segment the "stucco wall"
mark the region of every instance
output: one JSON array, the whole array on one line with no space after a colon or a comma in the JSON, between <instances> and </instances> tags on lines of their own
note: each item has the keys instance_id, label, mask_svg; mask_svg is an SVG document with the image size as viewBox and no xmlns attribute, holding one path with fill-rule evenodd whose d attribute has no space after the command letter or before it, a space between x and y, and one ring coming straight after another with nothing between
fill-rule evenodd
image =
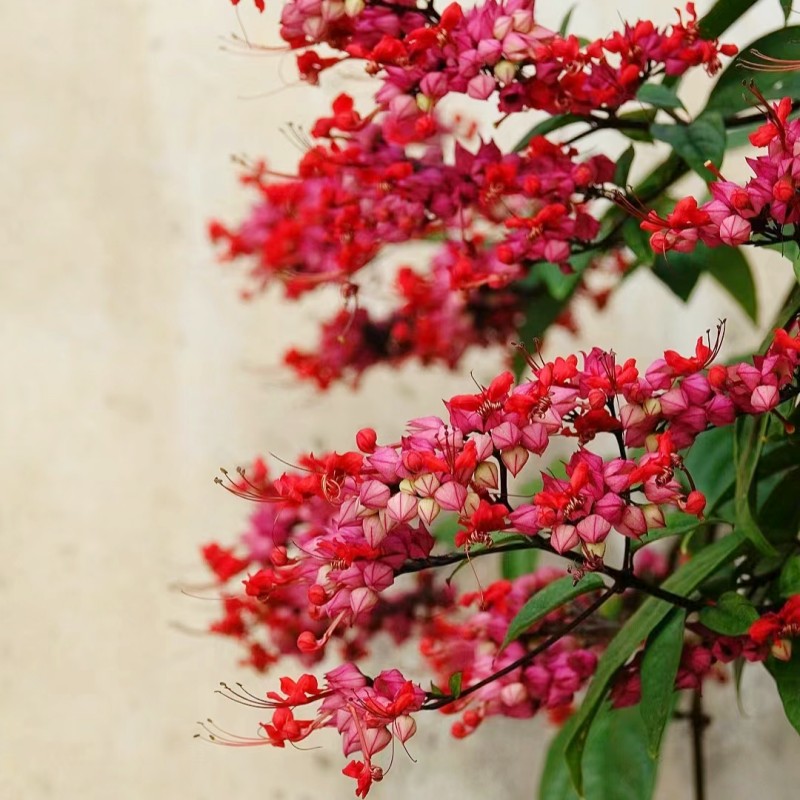
<instances>
[{"instance_id":1,"label":"stucco wall","mask_svg":"<svg viewBox=\"0 0 800 800\"><path fill-rule=\"evenodd\" d=\"M203 578L195 555L198 544L240 530L247 509L210 482L220 465L236 465L267 449L289 458L306 447L346 447L355 428L371 423L388 438L405 419L434 410L441 397L463 389L464 377L412 370L373 373L357 396L339 389L322 398L296 385L276 365L287 344L313 338L314 324L336 301L334 297L289 308L274 295L247 306L237 300L238 279L215 264L203 230L209 215L233 215L243 202L229 159L230 153L267 154L275 164L290 166L298 154L276 130L288 121L310 122L341 87L335 78L322 90L292 87L292 60L282 55L231 54L219 46L237 22L225 0L138 0L13 3L7 0L0 9L2 107L0 189L3 268L0 272L2 500L0 504L0 797L12 800L270 798L274 800L351 797L334 738L314 752L216 749L192 739L194 721L211 715L235 730L249 731L257 718L212 693L219 679L257 681L235 667L233 652L222 642L186 633L204 626L213 607L171 587ZM547 733L542 726L498 722L471 740L451 745L445 718L430 718L413 744L417 765L399 756L379 798L530 797ZM783 720L771 685L750 669L745 678L745 718L709 690L715 721L708 735L712 799L789 797L800 778L800 746ZM704 285L687 308L670 299L647 275L639 275L616 296L607 314L589 323L579 343L553 336L553 351L597 342L628 354L652 359L665 344L684 348L720 316L728 315L732 352L757 335L727 300ZM575 14L576 27L599 32L640 13L670 19L672 2L582 2ZM660 799L686 797L689 754L687 732L677 730L668 743ZM779 20L778 1L748 15L732 38L742 42ZM759 267L765 320L781 298L769 260ZM275 42L273 7L270 21L242 12L251 38ZM484 377L499 364L498 356L476 353L464 365ZM543 21L558 24L562 3L540 2Z\"/></svg>"}]
</instances>

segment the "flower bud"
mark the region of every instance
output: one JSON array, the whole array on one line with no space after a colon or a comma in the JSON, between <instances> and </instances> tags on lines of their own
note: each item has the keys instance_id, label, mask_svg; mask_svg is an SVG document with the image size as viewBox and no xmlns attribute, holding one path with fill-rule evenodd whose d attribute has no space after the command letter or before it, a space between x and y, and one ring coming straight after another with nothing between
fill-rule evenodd
<instances>
[{"instance_id":1,"label":"flower bud","mask_svg":"<svg viewBox=\"0 0 800 800\"><path fill-rule=\"evenodd\" d=\"M482 461L476 468L472 479L474 484L480 488L496 490L499 485L499 474L497 465L492 461Z\"/></svg>"},{"instance_id":2,"label":"flower bud","mask_svg":"<svg viewBox=\"0 0 800 800\"><path fill-rule=\"evenodd\" d=\"M344 5L346 15L350 17L355 17L363 11L365 7L365 0L345 0Z\"/></svg>"},{"instance_id":3,"label":"flower bud","mask_svg":"<svg viewBox=\"0 0 800 800\"><path fill-rule=\"evenodd\" d=\"M370 428L362 428L356 435L356 444L359 450L364 453L370 454L374 452L377 441L377 435L374 429ZM363 0L359 0L363 4Z\"/></svg>"},{"instance_id":4,"label":"flower bud","mask_svg":"<svg viewBox=\"0 0 800 800\"><path fill-rule=\"evenodd\" d=\"M517 67L509 61L504 59L498 62L495 66L493 72L498 82L504 85L510 83L515 79L517 72Z\"/></svg>"},{"instance_id":5,"label":"flower bud","mask_svg":"<svg viewBox=\"0 0 800 800\"><path fill-rule=\"evenodd\" d=\"M441 510L440 506L433 497L426 497L419 501L417 509L417 513L421 521L429 528Z\"/></svg>"}]
</instances>

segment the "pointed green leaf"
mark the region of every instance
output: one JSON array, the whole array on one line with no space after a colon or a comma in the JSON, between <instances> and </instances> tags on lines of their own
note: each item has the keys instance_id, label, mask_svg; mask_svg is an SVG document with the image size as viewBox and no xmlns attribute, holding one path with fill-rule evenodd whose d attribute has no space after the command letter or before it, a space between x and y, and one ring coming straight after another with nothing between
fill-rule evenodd
<instances>
[{"instance_id":1,"label":"pointed green leaf","mask_svg":"<svg viewBox=\"0 0 800 800\"><path fill-rule=\"evenodd\" d=\"M773 657L769 658L766 664L767 668L775 680L784 708L787 718L796 730L800 734L800 647L795 647L793 656L790 661L779 661Z\"/></svg>"},{"instance_id":2,"label":"pointed green leaf","mask_svg":"<svg viewBox=\"0 0 800 800\"><path fill-rule=\"evenodd\" d=\"M750 540L761 553L767 555L776 555L777 551L766 538L753 514L752 508L753 482L765 439L765 432L769 420L768 415L764 414L757 418L750 416L742 416L734 423L733 456L736 468L735 515L736 529Z\"/></svg>"},{"instance_id":3,"label":"pointed green leaf","mask_svg":"<svg viewBox=\"0 0 800 800\"><path fill-rule=\"evenodd\" d=\"M716 605L703 608L700 612L700 621L708 628L718 633L729 636L739 636L745 634L753 623L758 619L759 615L749 599L733 591L722 594L718 599Z\"/></svg>"},{"instance_id":4,"label":"pointed green leaf","mask_svg":"<svg viewBox=\"0 0 800 800\"><path fill-rule=\"evenodd\" d=\"M699 22L699 27L704 38L713 39L718 37L751 7L759 0L718 0L715 4Z\"/></svg>"},{"instance_id":5,"label":"pointed green leaf","mask_svg":"<svg viewBox=\"0 0 800 800\"><path fill-rule=\"evenodd\" d=\"M738 303L753 322L757 322L758 303L756 286L751 267L741 249L737 248L719 247L710 250L710 257L707 266L707 271Z\"/></svg>"},{"instance_id":6,"label":"pointed green leaf","mask_svg":"<svg viewBox=\"0 0 800 800\"><path fill-rule=\"evenodd\" d=\"M797 539L800 529L800 502L798 502L798 490L800 490L800 467L766 479L759 488L766 496L763 502L759 505L758 516L759 527L767 539L774 544L789 544ZM800 456L796 445L790 448L795 464L800 463ZM767 493L767 483L772 481L773 477L778 479Z\"/></svg>"},{"instance_id":7,"label":"pointed green leaf","mask_svg":"<svg viewBox=\"0 0 800 800\"><path fill-rule=\"evenodd\" d=\"M451 675L448 685L450 693L454 697L458 697L461 693L463 677L463 673L460 671Z\"/></svg>"},{"instance_id":8,"label":"pointed green leaf","mask_svg":"<svg viewBox=\"0 0 800 800\"><path fill-rule=\"evenodd\" d=\"M631 549L635 552L644 546L661 539L676 536L684 536L694 531L704 525L709 523L708 519L704 522L700 522L696 517L681 513L675 513L668 516L665 521L666 523L663 528L651 529L642 537L638 540L633 540Z\"/></svg>"},{"instance_id":9,"label":"pointed green leaf","mask_svg":"<svg viewBox=\"0 0 800 800\"><path fill-rule=\"evenodd\" d=\"M726 144L726 130L721 114L714 112L705 112L688 125L679 125L653 124L650 129L653 137L670 145L681 158L698 174L705 180L712 180L713 174L704 166L706 161L711 161L716 167L720 167L725 154Z\"/></svg>"},{"instance_id":10,"label":"pointed green leaf","mask_svg":"<svg viewBox=\"0 0 800 800\"><path fill-rule=\"evenodd\" d=\"M561 23L559 27L559 33L563 38L567 35L571 18L575 9L575 4L568 9L568 10L564 16Z\"/></svg>"},{"instance_id":11,"label":"pointed green leaf","mask_svg":"<svg viewBox=\"0 0 800 800\"><path fill-rule=\"evenodd\" d=\"M670 611L672 607L668 602L649 597L644 602L612 640L600 659L595 674L582 703L571 721L571 734L565 748L565 755L573 782L580 795L583 788L582 757L592 723L606 695L611 682L617 672L637 649L641 643ZM706 547L666 580L662 585L665 590L688 597L704 580L732 558L742 548L743 538L735 532Z\"/></svg>"},{"instance_id":12,"label":"pointed green leaf","mask_svg":"<svg viewBox=\"0 0 800 800\"><path fill-rule=\"evenodd\" d=\"M653 632L647 640L641 667L641 699L639 707L647 734L647 752L653 758L657 758L663 734L672 713L672 699L675 692L675 682L683 649L685 620L686 614L685 609L675 609Z\"/></svg>"},{"instance_id":13,"label":"pointed green leaf","mask_svg":"<svg viewBox=\"0 0 800 800\"><path fill-rule=\"evenodd\" d=\"M698 247L695 252L687 253L672 251L666 254L655 255L652 271L675 295L685 302L690 296L699 279L702 270L706 265L703 256L703 249Z\"/></svg>"},{"instance_id":14,"label":"pointed green leaf","mask_svg":"<svg viewBox=\"0 0 800 800\"><path fill-rule=\"evenodd\" d=\"M565 302L555 299L545 287L541 287L536 293L531 296L525 309L525 320L517 332L517 338L525 347L530 347L534 339L541 337L547 329L555 320L564 308ZM526 368L526 363L518 352L513 359L513 372L518 380Z\"/></svg>"},{"instance_id":15,"label":"pointed green leaf","mask_svg":"<svg viewBox=\"0 0 800 800\"><path fill-rule=\"evenodd\" d=\"M636 95L636 99L641 102L663 109L669 109L684 108L683 104L674 90L662 84L652 83L646 83L641 86Z\"/></svg>"},{"instance_id":16,"label":"pointed green leaf","mask_svg":"<svg viewBox=\"0 0 800 800\"><path fill-rule=\"evenodd\" d=\"M706 110L719 112L727 116L752 109L758 101L743 85L753 81L767 99L777 99L785 96L796 97L800 94L800 71L790 72L776 72L763 69L753 68L747 64L758 64L761 60L753 51L757 51L771 58L797 60L798 56L797 42L800 37L800 26L792 26L773 31L740 50L739 55L728 65L719 78L710 95Z\"/></svg>"},{"instance_id":17,"label":"pointed green leaf","mask_svg":"<svg viewBox=\"0 0 800 800\"><path fill-rule=\"evenodd\" d=\"M583 765L586 775L585 800L649 800L654 790L657 764L647 753L644 724L636 707L617 710L605 709L599 714L590 734L584 754ZM539 786L538 800L580 800L572 786L564 757L564 746L572 731L568 722L551 742Z\"/></svg>"},{"instance_id":18,"label":"pointed green leaf","mask_svg":"<svg viewBox=\"0 0 800 800\"><path fill-rule=\"evenodd\" d=\"M617 710L605 708L600 712L589 736L583 760L583 766L586 777L585 794L587 800L649 800L654 793L657 763L649 755L647 749L647 737L643 721L636 706Z\"/></svg>"},{"instance_id":19,"label":"pointed green leaf","mask_svg":"<svg viewBox=\"0 0 800 800\"><path fill-rule=\"evenodd\" d=\"M800 556L795 555L788 559L782 568L779 580L779 593L782 598L787 598L796 594L800 594Z\"/></svg>"},{"instance_id":20,"label":"pointed green leaf","mask_svg":"<svg viewBox=\"0 0 800 800\"><path fill-rule=\"evenodd\" d=\"M606 585L600 575L596 573L587 573L577 582L569 575L550 583L530 598L511 621L501 647L501 650L541 619L554 610L564 605L579 596L602 588Z\"/></svg>"},{"instance_id":21,"label":"pointed green leaf","mask_svg":"<svg viewBox=\"0 0 800 800\"><path fill-rule=\"evenodd\" d=\"M784 20L787 25L792 11L793 0L779 0L781 9L782 9L784 16Z\"/></svg>"},{"instance_id":22,"label":"pointed green leaf","mask_svg":"<svg viewBox=\"0 0 800 800\"><path fill-rule=\"evenodd\" d=\"M627 183L627 181L633 161L635 153L633 146L631 145L623 152L617 160L613 181L616 185L624 187Z\"/></svg>"},{"instance_id":23,"label":"pointed green leaf","mask_svg":"<svg viewBox=\"0 0 800 800\"><path fill-rule=\"evenodd\" d=\"M709 429L696 439L685 459L686 468L693 478L696 485L702 488L707 500L706 513L710 514L721 505L728 495L732 493L735 480L733 450L734 426Z\"/></svg>"},{"instance_id":24,"label":"pointed green leaf","mask_svg":"<svg viewBox=\"0 0 800 800\"><path fill-rule=\"evenodd\" d=\"M571 783L565 759L565 746L572 733L571 720L568 720L559 732L550 742L543 770L540 778L538 800L580 800Z\"/></svg>"}]
</instances>

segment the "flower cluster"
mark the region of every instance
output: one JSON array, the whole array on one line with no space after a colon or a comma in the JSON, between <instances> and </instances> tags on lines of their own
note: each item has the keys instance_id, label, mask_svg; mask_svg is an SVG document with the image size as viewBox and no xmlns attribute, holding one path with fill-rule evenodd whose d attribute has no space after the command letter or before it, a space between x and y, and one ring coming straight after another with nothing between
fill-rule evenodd
<instances>
[{"instance_id":1,"label":"flower cluster","mask_svg":"<svg viewBox=\"0 0 800 800\"><path fill-rule=\"evenodd\" d=\"M722 245L737 246L752 242L766 244L784 241L784 226L796 226L800 221L800 120L787 121L794 104L788 97L772 105L766 104L767 121L748 137L753 145L767 150L765 155L746 159L755 175L743 186L721 178L708 185L713 198L699 207L694 197L684 197L664 219L652 210L640 224L643 229L652 232L650 243L655 252L692 252L699 240L712 248Z\"/></svg>"},{"instance_id":2,"label":"flower cluster","mask_svg":"<svg viewBox=\"0 0 800 800\"><path fill-rule=\"evenodd\" d=\"M565 554L579 547L588 568L603 569L604 541L612 530L635 539L664 524L664 511L671 508L701 517L706 500L686 475L680 452L708 427L731 424L738 414L763 414L775 408L794 381L800 357L800 336L796 327L791 333L779 329L766 355L732 366L709 365L717 349L699 338L693 357L668 351L641 374L633 359L620 364L612 354L595 349L584 355L582 367L575 355L546 362L529 357L531 377L515 385L511 373L503 373L476 394L457 395L446 402L449 421L433 416L412 420L398 443L379 445L375 431L363 428L356 437L357 452L302 457L299 470L270 481L264 472L230 485L232 491L268 504L257 529L248 533L246 558L212 544L205 558L223 581L253 564L261 567L245 579L246 597L269 605L267 624L284 636L297 631L296 645L303 654L318 654L336 632L367 623L397 577L430 558L435 544L429 528L442 512L457 516L459 528L454 541L458 548L491 547L496 533L518 533L534 546ZM541 490L513 506L508 491L508 476L519 476L531 456L541 456L557 436L577 442L578 447L566 464L564 479L543 472ZM586 446L602 433L611 434L622 452L616 458L603 458ZM238 636L241 632L239 606L227 626ZM626 446L645 446L643 455L626 455Z\"/></svg>"},{"instance_id":3,"label":"flower cluster","mask_svg":"<svg viewBox=\"0 0 800 800\"><path fill-rule=\"evenodd\" d=\"M303 51L298 60L300 73L315 83L321 71L347 58L364 61L366 71L382 80L375 99L396 118L414 116L421 120L442 97L457 92L483 101L496 93L500 112L509 113L536 108L554 113L585 113L598 109L613 110L634 97L638 86L657 70L677 77L691 67L703 65L711 75L720 68L719 54L734 55L737 48L704 39L699 30L693 2L688 4L685 21L679 11L677 24L661 29L649 21L641 21L583 45L576 35L563 36L540 25L535 18L533 0L488 0L465 11L455 1L439 14L430 3L419 7L415 0L405 0L389 5L376 0L322 2L318 0L294 0L283 7L281 35L292 49ZM323 44L341 53L339 58L322 59L312 48Z\"/></svg>"},{"instance_id":4,"label":"flower cluster","mask_svg":"<svg viewBox=\"0 0 800 800\"><path fill-rule=\"evenodd\" d=\"M382 768L373 762L373 757L397 740L403 747L416 731L416 723L411 715L420 709L426 696L424 691L395 669L382 672L374 679L369 679L353 664L345 664L325 674L323 686L312 674L304 674L296 681L286 677L280 679L281 692L268 692L264 700L239 687L237 691L223 684L224 691L231 698L248 706L272 710L270 722L262 722L258 737L234 737L210 724L201 724L211 741L235 747L270 745L283 748L287 742L294 745L307 739L314 731L329 727L335 728L341 736L345 757L360 753L363 760L351 760L342 772L357 781L356 796L365 798L373 782L382 780L384 773ZM306 707L318 703L315 717L303 719L298 717Z\"/></svg>"},{"instance_id":5,"label":"flower cluster","mask_svg":"<svg viewBox=\"0 0 800 800\"><path fill-rule=\"evenodd\" d=\"M289 350L285 360L296 373L323 388L344 377L355 378L375 364L409 359L454 366L468 347L507 343L524 318L531 288L524 283L533 265L547 261L570 273L572 256L589 250L601 227L592 201L614 177L614 164L603 154L580 160L576 150L535 136L522 151L504 152L493 140L475 141L476 127L456 118L451 124L440 106L445 96L462 93L481 100L493 98L502 117L531 109L579 115L596 123L594 112L612 116L652 74L678 75L699 64L712 73L719 67L719 55L735 53L735 48L702 38L692 3L675 25L661 29L646 20L585 44L575 36L562 36L537 24L531 0L487 1L465 11L455 2L439 14L430 3L299 0L284 5L280 35L298 55L300 75L315 84L322 72L345 60L361 62L378 83L373 111L363 116L346 93L335 99L331 114L316 121L308 137L294 130L305 153L294 176L273 172L259 161L242 178L260 194L246 219L236 227L213 221L209 229L223 260L244 259L250 266L251 285L245 296L281 281L290 299L321 286L337 285L346 299L345 307L324 325L316 351ZM396 271L394 307L379 317L359 305L359 271L390 254L392 246L412 241L429 243L426 270L401 267ZM314 49L321 44L338 54L324 57ZM559 321L575 326L567 310Z\"/></svg>"}]
</instances>

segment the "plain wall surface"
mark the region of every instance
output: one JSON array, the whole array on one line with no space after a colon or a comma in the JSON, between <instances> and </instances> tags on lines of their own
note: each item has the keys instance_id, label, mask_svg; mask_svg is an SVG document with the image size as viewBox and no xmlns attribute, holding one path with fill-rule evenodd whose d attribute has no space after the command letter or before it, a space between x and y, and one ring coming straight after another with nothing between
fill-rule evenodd
<instances>
[{"instance_id":1,"label":"plain wall surface","mask_svg":"<svg viewBox=\"0 0 800 800\"><path fill-rule=\"evenodd\" d=\"M286 346L313 341L316 322L337 306L335 292L294 307L283 304L277 291L250 304L240 303L241 274L216 264L204 230L209 216L233 219L247 205L230 154L267 155L276 166L291 169L298 152L277 129L291 121L309 125L347 83L334 75L319 89L293 86L293 60L287 55L229 52L237 21L227 0L138 0L11 3L0 7L2 105L0 195L3 265L0 275L2 500L0 504L0 799L165 800L350 798L355 785L338 773L344 764L335 735L313 752L219 749L193 740L194 721L209 716L243 734L256 729L259 713L227 703L213 693L219 680L241 680L261 692L297 668L288 662L264 680L236 667L236 650L223 640L186 633L203 628L216 610L213 604L181 594L173 585L206 581L196 550L209 540L231 541L243 527L249 508L212 485L218 467L240 464L268 450L290 459L304 449L350 447L355 429L370 424L388 439L411 417L440 411L440 398L469 389L469 370L486 379L501 365L499 353L471 353L459 375L413 369L374 371L355 395L342 387L319 397L276 366ZM419 720L420 733L409 743L416 765L400 754L374 798L531 798L550 732L545 724L494 720L466 742L449 740L449 719L432 715ZM792 797L800 780L800 748L760 667L745 672L742 718L729 688L707 690L714 722L707 733L711 800ZM605 315L586 321L580 339L554 334L548 347L553 354L599 344L646 360L667 347L685 350L721 315L729 318L728 352L751 345L759 335L731 302L706 282L685 307L643 273L618 292ZM647 13L662 23L673 19L672 2L581 2L572 26L596 35ZM688 797L689 731L677 726L668 742L659 798ZM764 321L781 301L787 270L774 255L758 263ZM742 44L780 21L779 3L763 1L726 39ZM276 44L277 0L263 19L245 1L241 15L253 40ZM543 23L556 27L565 7L555 1L538 3ZM401 655L404 667L418 664L411 648ZM704 90L708 82L697 73L689 81ZM358 79L358 92L370 92L370 82Z\"/></svg>"}]
</instances>

